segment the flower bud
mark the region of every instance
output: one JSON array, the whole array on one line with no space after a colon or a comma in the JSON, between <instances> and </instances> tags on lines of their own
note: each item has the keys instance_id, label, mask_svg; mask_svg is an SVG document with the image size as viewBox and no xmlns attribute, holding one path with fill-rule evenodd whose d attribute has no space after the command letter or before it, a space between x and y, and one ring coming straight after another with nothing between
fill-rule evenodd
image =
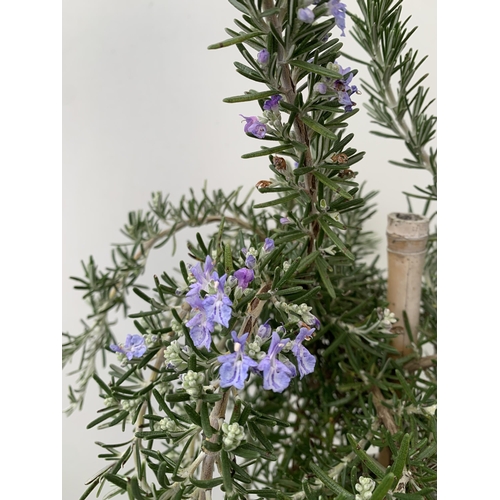
<instances>
[{"instance_id":1,"label":"flower bud","mask_svg":"<svg viewBox=\"0 0 500 500\"><path fill-rule=\"evenodd\" d=\"M202 372L196 372L189 370L184 376L182 386L186 391L190 395L194 398L196 398L201 394L203 389L204 373Z\"/></svg>"},{"instance_id":2,"label":"flower bud","mask_svg":"<svg viewBox=\"0 0 500 500\"><path fill-rule=\"evenodd\" d=\"M245 432L243 427L237 423L227 424L229 423L223 423L222 426L223 438L222 440L224 449L228 451L236 448L244 441L245 437Z\"/></svg>"},{"instance_id":3,"label":"flower bud","mask_svg":"<svg viewBox=\"0 0 500 500\"><path fill-rule=\"evenodd\" d=\"M178 341L173 340L170 345L166 347L164 352L165 364L168 369L174 367L176 370L181 371L187 368L187 364L180 355L181 351L180 344L179 346Z\"/></svg>"},{"instance_id":4,"label":"flower bud","mask_svg":"<svg viewBox=\"0 0 500 500\"><path fill-rule=\"evenodd\" d=\"M257 55L257 59L258 63L262 65L266 65L268 63L270 54L269 53L266 49L262 49Z\"/></svg>"}]
</instances>

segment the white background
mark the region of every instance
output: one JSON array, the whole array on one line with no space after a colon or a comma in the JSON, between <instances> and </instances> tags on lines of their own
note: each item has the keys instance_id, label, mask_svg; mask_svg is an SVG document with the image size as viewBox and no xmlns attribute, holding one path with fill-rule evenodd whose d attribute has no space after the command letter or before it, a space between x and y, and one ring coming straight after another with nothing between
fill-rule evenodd
<instances>
[{"instance_id":1,"label":"white background","mask_svg":"<svg viewBox=\"0 0 500 500\"><path fill-rule=\"evenodd\" d=\"M223 97L241 94L249 88L264 90L258 84L245 79L235 72L232 62L241 59L236 47L213 51L205 49L208 45L226 38L224 27L234 27L232 20L240 14L227 2L199 0L176 2L140 0L66 0L63 4L63 208L62 329L75 334L81 331L80 321L89 311L68 277L82 275L80 262L92 254L101 269L111 264L110 253L111 243L125 241L119 230L126 223L129 210L146 209L152 191L169 192L174 203L192 187L198 193L206 180L209 189L222 188L227 192L243 184L245 194L258 180L269 178L267 159L241 160L241 154L257 149L260 144L244 135L240 114L260 114L256 103L224 104ZM368 132L373 129L361 105L368 98L365 92L355 99L362 109L350 122L350 130L356 134L352 146L366 153L365 159L356 165L359 181L367 180L367 188L381 192L376 198L378 213L367 227L379 234L382 267L386 261L384 250L386 217L389 212L408 210L402 191L413 191L412 185L426 186L431 181L428 173L391 166L387 160L409 157L403 144L393 140L381 139ZM78 499L84 489L83 483L105 465L96 455L101 451L94 441L119 442L126 439L118 428L102 431L84 429L102 406L96 389L92 383L83 410L63 419L63 499ZM413 16L408 26L419 26L410 44L428 58L421 70L430 74L425 83L434 98L436 94L436 4L428 0L425 10L421 0L404 0L404 14ZM178 253L174 258L168 245L152 255L142 282L152 284L152 275L171 270L183 255L183 247L187 234L179 238ZM343 39L345 52L360 57L364 56L348 32ZM76 379L66 376L73 366L63 372L63 408L67 406L67 385ZM117 330L123 338L130 330L130 323L121 321ZM365 79L364 67L339 59L343 66L357 67ZM346 3L356 12L353 0ZM255 199L264 198L255 191ZM429 111L436 113L435 103Z\"/></svg>"}]
</instances>

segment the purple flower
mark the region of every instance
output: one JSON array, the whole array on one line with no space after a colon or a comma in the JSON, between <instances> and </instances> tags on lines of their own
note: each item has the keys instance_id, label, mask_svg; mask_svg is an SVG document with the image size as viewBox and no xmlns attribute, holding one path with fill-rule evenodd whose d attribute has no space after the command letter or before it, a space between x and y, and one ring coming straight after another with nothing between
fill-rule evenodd
<instances>
[{"instance_id":1,"label":"purple flower","mask_svg":"<svg viewBox=\"0 0 500 500\"><path fill-rule=\"evenodd\" d=\"M351 69L348 67L344 69L337 63L335 63L337 71L344 76L348 74L347 78L335 80L333 84L333 89L337 92L338 98L339 103L344 106L345 112L352 111L352 106L356 104L351 100L350 95L354 92L358 92L357 86L353 85L351 87L350 83L353 78L353 74L349 73Z\"/></svg>"},{"instance_id":2,"label":"purple flower","mask_svg":"<svg viewBox=\"0 0 500 500\"><path fill-rule=\"evenodd\" d=\"M255 256L249 253L247 253L245 261L245 264L248 268L253 269L256 265L256 260Z\"/></svg>"},{"instance_id":3,"label":"purple flower","mask_svg":"<svg viewBox=\"0 0 500 500\"><path fill-rule=\"evenodd\" d=\"M340 104L344 106L344 112L348 112L352 111L352 107L354 103L351 100L349 94L346 93L348 92L343 91L338 93L338 100Z\"/></svg>"},{"instance_id":4,"label":"purple flower","mask_svg":"<svg viewBox=\"0 0 500 500\"><path fill-rule=\"evenodd\" d=\"M241 268L234 273L234 277L238 280L238 286L242 288L242 289L246 289L251 281L253 281L254 277L254 271L250 269L245 268Z\"/></svg>"},{"instance_id":5,"label":"purple flower","mask_svg":"<svg viewBox=\"0 0 500 500\"><path fill-rule=\"evenodd\" d=\"M286 217L281 217L280 219L280 223L284 225L291 223L291 221Z\"/></svg>"},{"instance_id":6,"label":"purple flower","mask_svg":"<svg viewBox=\"0 0 500 500\"><path fill-rule=\"evenodd\" d=\"M288 360L284 362L278 359L278 354L284 347L288 343L288 339L281 339L277 332L272 332L272 340L267 354L258 364L257 369L263 372L263 388L267 390L272 390L279 393L283 392L288 386L292 377L296 376L296 372L295 368Z\"/></svg>"},{"instance_id":7,"label":"purple flower","mask_svg":"<svg viewBox=\"0 0 500 500\"><path fill-rule=\"evenodd\" d=\"M327 91L328 90L327 85L323 82L319 82L314 85L314 90L320 94L324 95Z\"/></svg>"},{"instance_id":8,"label":"purple flower","mask_svg":"<svg viewBox=\"0 0 500 500\"><path fill-rule=\"evenodd\" d=\"M270 252L275 248L275 244L273 239L269 238L266 238L265 241L263 248L264 251L266 252Z\"/></svg>"},{"instance_id":9,"label":"purple flower","mask_svg":"<svg viewBox=\"0 0 500 500\"><path fill-rule=\"evenodd\" d=\"M268 324L270 320L268 319L266 322L259 327L257 332L257 336L261 338L263 342L268 339L271 335L272 327Z\"/></svg>"},{"instance_id":10,"label":"purple flower","mask_svg":"<svg viewBox=\"0 0 500 500\"><path fill-rule=\"evenodd\" d=\"M269 53L266 49L262 49L257 55L257 60L259 64L264 65L268 63L270 54Z\"/></svg>"},{"instance_id":11,"label":"purple flower","mask_svg":"<svg viewBox=\"0 0 500 500\"><path fill-rule=\"evenodd\" d=\"M338 0L329 0L328 4L328 8L330 13L335 19L336 24L341 31L341 36L345 36L344 30L346 29L345 23L346 9L346 5Z\"/></svg>"},{"instance_id":12,"label":"purple flower","mask_svg":"<svg viewBox=\"0 0 500 500\"><path fill-rule=\"evenodd\" d=\"M115 344L110 344L110 349L114 352L124 354L129 361L133 358L140 358L145 353L147 349L143 336L138 334L130 335L127 335L125 343L119 346Z\"/></svg>"},{"instance_id":13,"label":"purple flower","mask_svg":"<svg viewBox=\"0 0 500 500\"><path fill-rule=\"evenodd\" d=\"M219 278L218 273L214 269L214 264L210 256L207 256L205 262L203 270L199 263L191 268L191 273L197 281L189 286L190 289L186 295L186 300L195 314L185 325L190 329L189 333L193 342L196 347L204 347L210 352L211 338L211 333L214 333L215 322L227 328L232 314L232 302L224 292L224 287L226 283L227 274Z\"/></svg>"},{"instance_id":14,"label":"purple flower","mask_svg":"<svg viewBox=\"0 0 500 500\"><path fill-rule=\"evenodd\" d=\"M196 280L196 282L190 285L190 289L186 295L186 301L192 306L201 291L208 291L208 287L210 282L218 279L218 274L214 270L214 265L210 256L207 256L205 262L203 271L200 263L198 263L190 269L191 272Z\"/></svg>"},{"instance_id":15,"label":"purple flower","mask_svg":"<svg viewBox=\"0 0 500 500\"><path fill-rule=\"evenodd\" d=\"M264 138L266 134L267 130L266 125L260 122L257 117L254 116L250 117L246 117L240 114L246 121L244 129L244 133L249 133L260 139Z\"/></svg>"},{"instance_id":16,"label":"purple flower","mask_svg":"<svg viewBox=\"0 0 500 500\"><path fill-rule=\"evenodd\" d=\"M300 377L301 378L305 375L313 372L315 367L316 359L302 344L303 341L314 333L315 329L309 329L304 327L300 329L300 330L293 344L292 351L297 358Z\"/></svg>"},{"instance_id":17,"label":"purple flower","mask_svg":"<svg viewBox=\"0 0 500 500\"><path fill-rule=\"evenodd\" d=\"M216 294L208 295L203 299L203 305L208 321L218 323L225 327L229 327L229 321L231 317L232 309L232 302L224 292L224 287L226 280L226 275L223 275L216 283Z\"/></svg>"},{"instance_id":18,"label":"purple flower","mask_svg":"<svg viewBox=\"0 0 500 500\"><path fill-rule=\"evenodd\" d=\"M231 334L234 342L234 352L230 354L220 356L216 359L222 364L219 370L220 378L220 386L223 388L233 386L239 389L243 389L246 380L248 376L248 368L257 366L257 362L244 353L244 346L249 333L247 333L238 338L237 333L233 330Z\"/></svg>"},{"instance_id":19,"label":"purple flower","mask_svg":"<svg viewBox=\"0 0 500 500\"><path fill-rule=\"evenodd\" d=\"M277 95L273 95L270 99L265 101L263 107L264 110L269 110L275 113L279 110L279 102L282 98L282 96L278 94Z\"/></svg>"},{"instance_id":20,"label":"purple flower","mask_svg":"<svg viewBox=\"0 0 500 500\"><path fill-rule=\"evenodd\" d=\"M198 296L195 306L194 304L192 308L198 311L194 317L185 324L190 329L189 333L192 340L196 347L204 347L210 352L211 338L211 334L214 330L214 325L213 321L210 321L207 315L204 305L204 301Z\"/></svg>"},{"instance_id":21,"label":"purple flower","mask_svg":"<svg viewBox=\"0 0 500 500\"><path fill-rule=\"evenodd\" d=\"M337 63L335 63L340 74L344 76L350 72L351 70L351 68L349 67L345 68L345 69L341 67L341 65ZM352 80L352 76L351 74L351 78ZM349 80L350 82L350 79Z\"/></svg>"},{"instance_id":22,"label":"purple flower","mask_svg":"<svg viewBox=\"0 0 500 500\"><path fill-rule=\"evenodd\" d=\"M309 24L313 22L315 18L314 14L312 10L308 8L300 8L298 11L298 19L304 22Z\"/></svg>"}]
</instances>

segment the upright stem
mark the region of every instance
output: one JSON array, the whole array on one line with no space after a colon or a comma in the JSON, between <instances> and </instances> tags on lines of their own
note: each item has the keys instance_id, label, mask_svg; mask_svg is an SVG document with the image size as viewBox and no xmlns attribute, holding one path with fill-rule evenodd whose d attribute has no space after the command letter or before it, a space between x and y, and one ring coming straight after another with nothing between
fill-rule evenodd
<instances>
[{"instance_id":1,"label":"upright stem","mask_svg":"<svg viewBox=\"0 0 500 500\"><path fill-rule=\"evenodd\" d=\"M210 425L217 430L219 429L219 419L224 418L229 398L230 390L224 391L221 399L217 401L210 415ZM201 480L208 480L213 478L214 466L215 461L218 456L218 452L213 452L205 451L206 455L203 460L201 475ZM202 490L200 494L200 500L207 500L207 490ZM214 443L218 438L218 433L214 432L209 441Z\"/></svg>"},{"instance_id":2,"label":"upright stem","mask_svg":"<svg viewBox=\"0 0 500 500\"><path fill-rule=\"evenodd\" d=\"M290 67L287 63L287 55L283 46L279 43L277 48L278 64L281 68L280 89L285 96L286 101L293 105L297 94ZM310 148L310 143L308 129L298 114L294 121L294 131L296 135L296 139L307 147L304 159L304 164L307 168L313 166L313 161ZM311 200L311 213L317 213L316 202L317 204L317 184L315 176L311 173L305 174L305 189ZM319 225L317 221L311 222L311 235L309 240L308 253L311 253L314 249L314 244L319 231ZM269 17L269 22L272 23L278 33L282 33L283 29L281 21L279 16L276 14ZM267 10L275 7L275 2L272 0L263 0L263 8Z\"/></svg>"}]
</instances>

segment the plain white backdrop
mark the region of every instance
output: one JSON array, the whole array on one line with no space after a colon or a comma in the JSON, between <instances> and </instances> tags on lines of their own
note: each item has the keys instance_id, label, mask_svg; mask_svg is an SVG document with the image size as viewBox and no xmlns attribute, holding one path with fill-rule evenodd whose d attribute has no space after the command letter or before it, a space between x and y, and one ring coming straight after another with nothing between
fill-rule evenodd
<instances>
[{"instance_id":1,"label":"plain white backdrop","mask_svg":"<svg viewBox=\"0 0 500 500\"><path fill-rule=\"evenodd\" d=\"M128 211L146 209L151 193L158 190L169 194L173 202L188 194L191 187L198 193L206 181L209 190L221 188L228 192L239 186L245 186L245 194L258 180L269 178L267 159L241 160L240 155L258 148L259 143L244 134L240 114L260 114L256 103L224 104L223 97L241 94L249 88L264 89L237 74L232 63L241 58L235 47L214 51L207 51L208 45L226 38L224 27L234 27L232 20L240 15L226 0L170 2L155 0L67 0L62 4L63 92L63 206L62 329L75 334L81 331L80 319L90 312L68 277L82 275L80 262L92 254L101 269L111 264L111 244L125 240L119 229L126 223ZM352 146L366 153L365 159L356 165L359 181L366 181L368 190L377 190L378 213L368 225L380 238L381 267L385 266L385 228L387 213L408 210L403 191L413 191L413 185L426 186L430 181L429 173L395 167L387 162L408 156L403 144L369 134L373 128L362 106L368 95L363 93L355 99L361 110L350 122L349 130L356 134ZM77 500L85 488L83 483L106 464L96 456L101 450L94 441L119 442L129 439L117 429L99 431L85 428L101 407L97 389L91 384L83 410L62 419L63 452L63 500ZM436 97L436 5L433 1L403 0L403 13L412 16L408 26L419 26L409 44L428 58L422 67L422 73L430 73L423 85L430 86L430 97ZM178 253L173 258L170 245L152 254L143 283L152 284L152 275L172 270L184 255L184 242L195 233L189 232L178 239ZM363 58L363 54L347 31L342 41L346 53ZM67 407L67 385L76 381L68 375L74 365L64 370L62 407ZM116 331L123 337L132 330L129 322L120 320ZM367 78L362 66L340 59L341 65L357 67L362 77ZM357 12L355 1L346 1L349 9ZM255 191L255 199L265 199ZM436 114L435 103L429 111Z\"/></svg>"}]
</instances>

